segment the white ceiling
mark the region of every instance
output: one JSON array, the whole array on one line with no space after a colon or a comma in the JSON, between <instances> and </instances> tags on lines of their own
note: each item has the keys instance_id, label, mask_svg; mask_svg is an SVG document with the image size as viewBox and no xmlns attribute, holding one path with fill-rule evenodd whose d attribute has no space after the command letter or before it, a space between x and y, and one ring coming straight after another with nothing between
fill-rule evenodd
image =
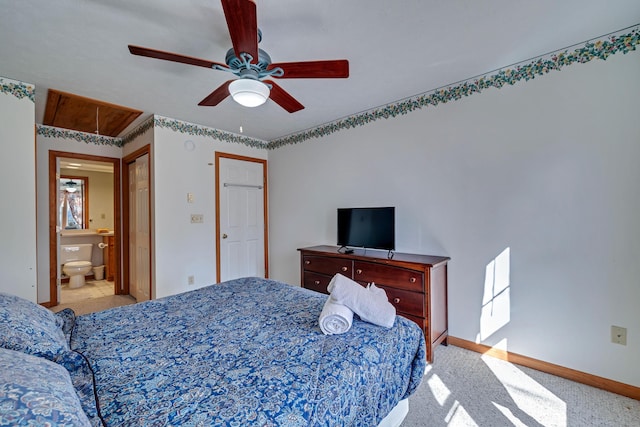
<instances>
[{"instance_id":1,"label":"white ceiling","mask_svg":"<svg viewBox=\"0 0 640 427\"><path fill-rule=\"evenodd\" d=\"M290 114L271 101L254 109L240 107L230 97L215 107L198 107L198 102L233 75L224 72L131 55L126 45L133 44L224 63L225 55L231 44L220 0L0 0L0 76L36 84L36 123L42 123L47 92L50 88L141 110L145 112L132 126L155 114L238 133L268 141L522 61L640 23L640 0L404 0L395 2L378 0L257 0L258 25L264 35L259 47L268 52L274 62L334 59L349 59L351 76L347 79L280 79L278 83L305 106L304 110Z\"/></svg>"},{"instance_id":2,"label":"white ceiling","mask_svg":"<svg viewBox=\"0 0 640 427\"><path fill-rule=\"evenodd\" d=\"M107 162L93 161L81 159L69 158L64 158L60 157L59 160L59 167L62 169L84 171L88 171L108 173L114 173L114 167L112 162Z\"/></svg>"}]
</instances>

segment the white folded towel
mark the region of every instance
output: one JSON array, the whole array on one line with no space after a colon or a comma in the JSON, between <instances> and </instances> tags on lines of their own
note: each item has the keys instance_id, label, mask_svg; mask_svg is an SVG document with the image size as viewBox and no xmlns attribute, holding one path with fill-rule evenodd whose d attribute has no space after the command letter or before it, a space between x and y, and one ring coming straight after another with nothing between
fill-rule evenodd
<instances>
[{"instance_id":1,"label":"white folded towel","mask_svg":"<svg viewBox=\"0 0 640 427\"><path fill-rule=\"evenodd\" d=\"M330 293L330 298L335 302L347 306L363 320L377 325L389 328L393 326L396 315L395 307L389 302L386 293L383 289L377 287L372 283L365 288L356 282L340 274L336 274L329 283L327 289Z\"/></svg>"},{"instance_id":2,"label":"white folded towel","mask_svg":"<svg viewBox=\"0 0 640 427\"><path fill-rule=\"evenodd\" d=\"M319 321L320 328L324 334L329 335L346 333L351 328L353 316L353 311L344 305L337 303L329 296L326 301L320 315Z\"/></svg>"}]
</instances>

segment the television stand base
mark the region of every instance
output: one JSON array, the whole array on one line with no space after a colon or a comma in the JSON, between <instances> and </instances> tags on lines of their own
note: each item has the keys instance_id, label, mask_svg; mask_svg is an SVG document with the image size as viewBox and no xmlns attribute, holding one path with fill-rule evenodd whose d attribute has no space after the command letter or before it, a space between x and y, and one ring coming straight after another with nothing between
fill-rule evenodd
<instances>
[{"instance_id":1,"label":"television stand base","mask_svg":"<svg viewBox=\"0 0 640 427\"><path fill-rule=\"evenodd\" d=\"M345 246L341 246L337 251L338 253L345 254L350 254L354 253L354 249L349 248Z\"/></svg>"}]
</instances>

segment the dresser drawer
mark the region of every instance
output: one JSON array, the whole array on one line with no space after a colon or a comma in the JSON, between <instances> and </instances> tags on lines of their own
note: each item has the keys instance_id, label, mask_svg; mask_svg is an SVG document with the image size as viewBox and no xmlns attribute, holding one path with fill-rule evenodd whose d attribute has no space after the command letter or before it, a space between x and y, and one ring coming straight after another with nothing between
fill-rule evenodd
<instances>
[{"instance_id":1,"label":"dresser drawer","mask_svg":"<svg viewBox=\"0 0 640 427\"><path fill-rule=\"evenodd\" d=\"M423 331L423 332L428 330L428 322L427 318L423 318L414 316L404 313L397 313L398 315L406 318L412 321L418 325Z\"/></svg>"},{"instance_id":2,"label":"dresser drawer","mask_svg":"<svg viewBox=\"0 0 640 427\"><path fill-rule=\"evenodd\" d=\"M303 269L306 271L311 271L332 276L339 272L349 278L352 278L352 261L347 259L334 258L328 257L306 255L303 258Z\"/></svg>"},{"instance_id":3,"label":"dresser drawer","mask_svg":"<svg viewBox=\"0 0 640 427\"><path fill-rule=\"evenodd\" d=\"M419 271L409 270L397 267L359 261L354 261L354 280L368 283L373 282L377 285L391 285L396 288L419 292L424 292L423 286L424 282L424 273Z\"/></svg>"},{"instance_id":4,"label":"dresser drawer","mask_svg":"<svg viewBox=\"0 0 640 427\"><path fill-rule=\"evenodd\" d=\"M329 283L333 276L329 276L306 271L304 274L304 279L303 287L309 289L326 294L328 294L327 287Z\"/></svg>"},{"instance_id":5,"label":"dresser drawer","mask_svg":"<svg viewBox=\"0 0 640 427\"><path fill-rule=\"evenodd\" d=\"M424 294L392 288L384 286L378 286L385 290L389 301L396 309L399 314L403 313L417 317L423 318L426 317L424 298Z\"/></svg>"}]
</instances>

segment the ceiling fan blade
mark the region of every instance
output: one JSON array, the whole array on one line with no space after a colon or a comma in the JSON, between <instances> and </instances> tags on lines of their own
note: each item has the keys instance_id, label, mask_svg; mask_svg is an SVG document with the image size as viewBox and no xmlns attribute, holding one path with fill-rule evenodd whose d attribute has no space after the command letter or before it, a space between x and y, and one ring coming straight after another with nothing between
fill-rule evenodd
<instances>
[{"instance_id":1,"label":"ceiling fan blade","mask_svg":"<svg viewBox=\"0 0 640 427\"><path fill-rule=\"evenodd\" d=\"M290 113L293 113L300 110L304 109L304 106L283 89L278 85L274 82L270 80L265 80L264 82L272 85L270 93L270 98L284 109Z\"/></svg>"},{"instance_id":2,"label":"ceiling fan blade","mask_svg":"<svg viewBox=\"0 0 640 427\"><path fill-rule=\"evenodd\" d=\"M229 80L220 86L205 98L197 105L202 106L215 106L219 104L223 100L229 96L230 94L228 87L233 80Z\"/></svg>"},{"instance_id":3,"label":"ceiling fan blade","mask_svg":"<svg viewBox=\"0 0 640 427\"><path fill-rule=\"evenodd\" d=\"M349 64L348 60L325 60L323 61L307 61L299 62L277 63L273 63L268 66L269 70L278 67L284 71L284 75L278 78L347 78L349 75Z\"/></svg>"},{"instance_id":4,"label":"ceiling fan blade","mask_svg":"<svg viewBox=\"0 0 640 427\"><path fill-rule=\"evenodd\" d=\"M211 61L177 54L133 45L127 45L131 54L153 58L165 60L208 68L213 68L214 65L220 65L226 68L226 65Z\"/></svg>"},{"instance_id":5,"label":"ceiling fan blade","mask_svg":"<svg viewBox=\"0 0 640 427\"><path fill-rule=\"evenodd\" d=\"M253 0L222 0L222 4L233 46L235 54L239 59L242 52L250 54L253 58L251 62L257 63L258 59L258 34L256 4Z\"/></svg>"}]
</instances>

